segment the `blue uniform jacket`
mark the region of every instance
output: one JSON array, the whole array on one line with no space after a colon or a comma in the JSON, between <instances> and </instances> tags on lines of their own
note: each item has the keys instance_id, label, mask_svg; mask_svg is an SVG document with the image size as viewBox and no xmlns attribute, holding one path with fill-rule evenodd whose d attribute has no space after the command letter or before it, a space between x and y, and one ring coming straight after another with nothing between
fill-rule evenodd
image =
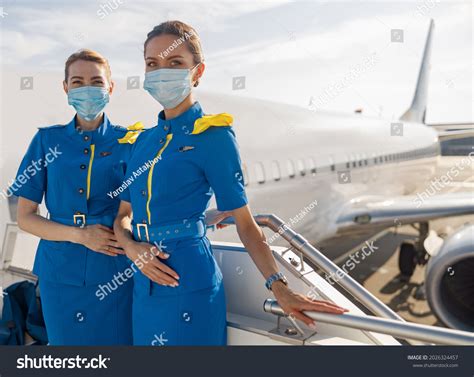
<instances>
[{"instance_id":1,"label":"blue uniform jacket","mask_svg":"<svg viewBox=\"0 0 474 377\"><path fill-rule=\"evenodd\" d=\"M111 227L119 205L119 198L113 195L114 190L122 184L132 145L117 142L128 132L125 128L111 124L105 114L104 120L98 129L91 131L83 131L76 128L75 118L66 125L57 125L41 128L35 135L20 165L15 181L11 187L15 194L41 204L44 195L50 219L71 226L74 215L83 214L87 217L104 217L102 224ZM130 263L125 256L112 257L90 250L84 246L66 241L51 241L42 239L38 247L33 271L40 279L74 285L91 285L110 281L117 271L123 271Z\"/></svg>"},{"instance_id":2,"label":"blue uniform jacket","mask_svg":"<svg viewBox=\"0 0 474 377\"><path fill-rule=\"evenodd\" d=\"M214 193L218 209L222 211L237 209L247 204L245 189L238 146L232 126L232 116L225 113L214 115L206 115L197 101L190 109L173 119L166 120L162 111L159 115L157 126L142 132L134 144L123 186L118 190L120 198L125 201L131 202L134 222L154 228L166 225L191 223L204 219L204 214ZM173 291L182 293L214 286L221 280L222 276L215 262L211 260L209 240L202 240L185 240L168 243L165 251L173 255L166 262L179 273L182 272L179 288ZM135 283L139 286L148 287L149 279L139 272L135 276ZM173 288L161 286L157 290L165 292ZM149 237L153 239L153 231Z\"/></svg>"}]
</instances>

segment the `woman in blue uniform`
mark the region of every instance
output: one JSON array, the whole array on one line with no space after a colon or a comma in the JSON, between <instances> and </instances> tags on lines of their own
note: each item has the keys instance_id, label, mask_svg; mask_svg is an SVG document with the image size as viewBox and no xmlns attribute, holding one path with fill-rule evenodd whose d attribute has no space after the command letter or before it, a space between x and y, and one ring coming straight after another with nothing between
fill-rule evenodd
<instances>
[{"instance_id":1,"label":"woman in blue uniform","mask_svg":"<svg viewBox=\"0 0 474 377\"><path fill-rule=\"evenodd\" d=\"M134 344L147 345L226 345L226 308L222 275L213 255L211 244L205 235L204 214L214 193L218 208L225 213L217 214L218 219L228 215L234 216L240 238L266 280L266 287L272 291L285 311L311 325L314 321L303 314L301 310L311 310L342 314L345 310L329 302L315 301L291 291L284 276L279 272L263 233L252 217L245 192L239 154L230 114L206 115L198 102L193 99L192 88L198 85L205 68L199 39L194 29L178 20L160 24L149 33L145 45L146 70L144 87L165 109L158 114L158 125L141 133L133 147L126 175L132 182L121 196L122 200L114 227L117 238L130 258L142 272L135 274L133 306L133 332Z\"/></svg>"},{"instance_id":2,"label":"woman in blue uniform","mask_svg":"<svg viewBox=\"0 0 474 377\"><path fill-rule=\"evenodd\" d=\"M21 164L12 189L19 198L18 207L18 224L20 228L41 238L37 251L33 271L38 277L42 308L50 345L126 345L132 343L131 318L131 302L134 280L124 278L123 273L131 264L119 247L112 228L120 201L113 193L122 183L125 170L125 163L129 156L131 145L118 142L127 134L127 129L111 124L103 111L113 90L109 63L99 54L90 50L82 50L70 56L66 63L64 87L70 105L78 112L68 124L39 128L33 139ZM44 197L50 218L41 217L38 213L38 205Z\"/></svg>"}]
</instances>

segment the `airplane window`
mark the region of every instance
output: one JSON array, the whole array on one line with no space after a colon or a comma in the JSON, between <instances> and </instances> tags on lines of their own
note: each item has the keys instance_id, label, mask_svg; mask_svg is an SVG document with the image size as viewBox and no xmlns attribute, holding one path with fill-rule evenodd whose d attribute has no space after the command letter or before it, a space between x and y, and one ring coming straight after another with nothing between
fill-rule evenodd
<instances>
[{"instance_id":1,"label":"airplane window","mask_svg":"<svg viewBox=\"0 0 474 377\"><path fill-rule=\"evenodd\" d=\"M383 163L383 156L379 156L379 162L382 163Z\"/></svg>"},{"instance_id":2,"label":"airplane window","mask_svg":"<svg viewBox=\"0 0 474 377\"><path fill-rule=\"evenodd\" d=\"M257 181L260 185L261 184L265 183L265 173L263 164L261 162L257 162L255 166L256 171Z\"/></svg>"},{"instance_id":3,"label":"airplane window","mask_svg":"<svg viewBox=\"0 0 474 377\"><path fill-rule=\"evenodd\" d=\"M298 158L297 163L298 170L301 176L305 176L306 173L303 160Z\"/></svg>"},{"instance_id":4,"label":"airplane window","mask_svg":"<svg viewBox=\"0 0 474 377\"><path fill-rule=\"evenodd\" d=\"M310 158L307 158L307 167L310 173L314 175L316 174L316 167L314 159L312 157L308 157Z\"/></svg>"},{"instance_id":5,"label":"airplane window","mask_svg":"<svg viewBox=\"0 0 474 377\"><path fill-rule=\"evenodd\" d=\"M378 161L376 156L375 158L374 156L373 160L374 164L377 164Z\"/></svg>"},{"instance_id":6,"label":"airplane window","mask_svg":"<svg viewBox=\"0 0 474 377\"><path fill-rule=\"evenodd\" d=\"M358 162L358 166L362 166L362 160L359 160Z\"/></svg>"},{"instance_id":7,"label":"airplane window","mask_svg":"<svg viewBox=\"0 0 474 377\"><path fill-rule=\"evenodd\" d=\"M353 155L350 155L350 163L348 164L352 165L353 169L354 168L356 167L356 163Z\"/></svg>"},{"instance_id":8,"label":"airplane window","mask_svg":"<svg viewBox=\"0 0 474 377\"><path fill-rule=\"evenodd\" d=\"M350 162L346 162L346 168L349 169L350 167Z\"/></svg>"},{"instance_id":9,"label":"airplane window","mask_svg":"<svg viewBox=\"0 0 474 377\"><path fill-rule=\"evenodd\" d=\"M289 177L290 178L294 178L295 176L295 169L294 164L292 160L287 160L287 169Z\"/></svg>"},{"instance_id":10,"label":"airplane window","mask_svg":"<svg viewBox=\"0 0 474 377\"><path fill-rule=\"evenodd\" d=\"M275 181L279 181L281 179L280 168L278 161L272 161L272 172L273 178Z\"/></svg>"},{"instance_id":11,"label":"airplane window","mask_svg":"<svg viewBox=\"0 0 474 377\"><path fill-rule=\"evenodd\" d=\"M335 162L333 157L331 156L330 155L329 160L330 168L331 172L334 172L335 170Z\"/></svg>"},{"instance_id":12,"label":"airplane window","mask_svg":"<svg viewBox=\"0 0 474 377\"><path fill-rule=\"evenodd\" d=\"M364 161L365 166L369 165L368 164L368 160L366 158Z\"/></svg>"}]
</instances>

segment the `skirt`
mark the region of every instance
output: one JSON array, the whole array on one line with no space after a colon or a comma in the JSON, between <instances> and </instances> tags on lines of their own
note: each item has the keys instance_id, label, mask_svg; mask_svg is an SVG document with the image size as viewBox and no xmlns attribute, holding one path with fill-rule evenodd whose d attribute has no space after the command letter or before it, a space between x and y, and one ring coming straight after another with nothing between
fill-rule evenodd
<instances>
[{"instance_id":1,"label":"skirt","mask_svg":"<svg viewBox=\"0 0 474 377\"><path fill-rule=\"evenodd\" d=\"M226 304L223 277L214 257L211 245L206 236L199 238L165 242L162 247L171 257L159 260L177 272L180 277L178 287L173 288L160 285L152 281L138 270L134 275L133 306L133 345L167 346L174 345L227 345L227 337Z\"/></svg>"},{"instance_id":2,"label":"skirt","mask_svg":"<svg viewBox=\"0 0 474 377\"><path fill-rule=\"evenodd\" d=\"M132 345L132 310L133 280L131 279L118 286L114 291L104 289L105 284L80 286L70 285L39 279L39 286L42 308L48 339L50 345Z\"/></svg>"},{"instance_id":3,"label":"skirt","mask_svg":"<svg viewBox=\"0 0 474 377\"><path fill-rule=\"evenodd\" d=\"M164 346L183 346L187 345L202 346L219 346L227 344L226 302L223 281L214 287L182 294L158 296L135 293L133 300L133 345Z\"/></svg>"}]
</instances>

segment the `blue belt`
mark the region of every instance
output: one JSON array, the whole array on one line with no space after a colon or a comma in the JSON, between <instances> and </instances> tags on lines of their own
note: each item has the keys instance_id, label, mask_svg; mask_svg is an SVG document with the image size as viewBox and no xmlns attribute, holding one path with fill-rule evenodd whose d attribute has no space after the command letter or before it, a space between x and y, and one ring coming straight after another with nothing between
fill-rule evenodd
<instances>
[{"instance_id":1,"label":"blue belt","mask_svg":"<svg viewBox=\"0 0 474 377\"><path fill-rule=\"evenodd\" d=\"M88 225L101 224L105 226L112 227L115 219L115 215L91 216L84 214L76 214L66 218L62 217L58 217L50 214L50 220L66 225L82 227Z\"/></svg>"},{"instance_id":2,"label":"blue belt","mask_svg":"<svg viewBox=\"0 0 474 377\"><path fill-rule=\"evenodd\" d=\"M145 223L138 223L132 222L133 235L136 240L150 242L158 242L168 240L175 240L187 238L198 238L203 237L206 233L206 226L203 220L198 220L196 221L190 221L158 226L151 226Z\"/></svg>"}]
</instances>

